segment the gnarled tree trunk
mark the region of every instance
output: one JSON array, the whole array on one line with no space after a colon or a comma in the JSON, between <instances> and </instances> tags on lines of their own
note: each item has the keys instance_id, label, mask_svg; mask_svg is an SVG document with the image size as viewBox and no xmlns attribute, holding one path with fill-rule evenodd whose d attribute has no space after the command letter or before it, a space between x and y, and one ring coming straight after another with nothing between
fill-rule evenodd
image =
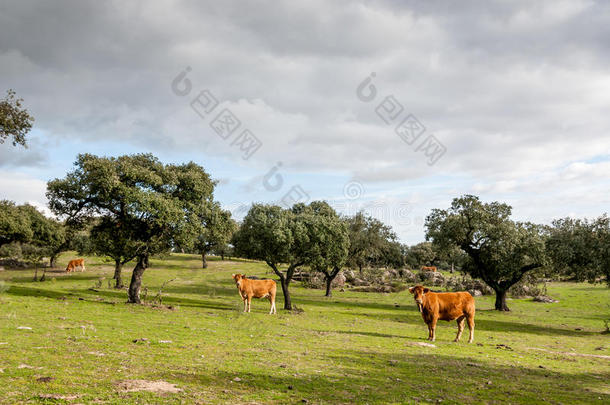
<instances>
[{"instance_id":1,"label":"gnarled tree trunk","mask_svg":"<svg viewBox=\"0 0 610 405\"><path fill-rule=\"evenodd\" d=\"M501 311L510 311L506 303L507 290L503 290L497 289L494 291L496 292L495 309Z\"/></svg>"},{"instance_id":2,"label":"gnarled tree trunk","mask_svg":"<svg viewBox=\"0 0 610 405\"><path fill-rule=\"evenodd\" d=\"M332 279L326 276L325 277L326 287L326 291L325 296L328 297L332 297Z\"/></svg>"},{"instance_id":3,"label":"gnarled tree trunk","mask_svg":"<svg viewBox=\"0 0 610 405\"><path fill-rule=\"evenodd\" d=\"M53 268L57 267L57 262L58 254L55 254L50 257L50 261L49 265L52 269Z\"/></svg>"},{"instance_id":4,"label":"gnarled tree trunk","mask_svg":"<svg viewBox=\"0 0 610 405\"><path fill-rule=\"evenodd\" d=\"M281 277L281 282L282 290L284 297L284 309L288 310L292 310L292 306L290 293L289 288L290 280L286 279L285 277Z\"/></svg>"},{"instance_id":5,"label":"gnarled tree trunk","mask_svg":"<svg viewBox=\"0 0 610 405\"><path fill-rule=\"evenodd\" d=\"M133 271L131 280L128 292L128 302L140 304L141 302L140 297L140 293L142 278L144 272L146 268L146 264L148 261L148 256L139 256L137 263Z\"/></svg>"}]
</instances>

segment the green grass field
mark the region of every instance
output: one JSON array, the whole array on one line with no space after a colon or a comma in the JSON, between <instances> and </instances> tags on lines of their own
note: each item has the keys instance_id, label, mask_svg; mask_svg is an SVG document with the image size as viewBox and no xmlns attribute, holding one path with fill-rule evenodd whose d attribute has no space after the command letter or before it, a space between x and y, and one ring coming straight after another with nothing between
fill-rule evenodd
<instances>
[{"instance_id":1,"label":"green grass field","mask_svg":"<svg viewBox=\"0 0 610 405\"><path fill-rule=\"evenodd\" d=\"M601 333L610 315L610 289L601 285L558 283L549 285L549 294L561 302L553 304L536 303L529 300L510 300L511 313L493 312L493 297L477 298L475 343L467 345L467 329L461 343L451 343L457 330L454 322L438 324L436 347L421 347L416 344L426 342L427 330L408 292L392 294L334 292L334 298L323 298L323 291L300 288L299 283L292 284L293 301L303 312L282 311L282 298L278 287L278 315L268 315L269 301L253 300L251 314L240 313L242 306L230 273L270 276L264 264L252 262L211 261L208 269L202 270L197 256L174 255L164 260L154 260L144 276L148 302L154 298L165 281L175 279L164 288L163 304L172 308L126 305L126 291L107 288L113 267L99 258L87 258L87 272L79 273L48 272L46 282L32 282L33 270L0 271L0 403L315 403L610 403L610 335ZM164 381L175 385L180 392L124 391L130 380ZM74 256L65 254L60 261L61 266ZM127 265L124 277L129 281L131 265ZM94 288L101 277L105 277L100 288Z\"/></svg>"}]
</instances>

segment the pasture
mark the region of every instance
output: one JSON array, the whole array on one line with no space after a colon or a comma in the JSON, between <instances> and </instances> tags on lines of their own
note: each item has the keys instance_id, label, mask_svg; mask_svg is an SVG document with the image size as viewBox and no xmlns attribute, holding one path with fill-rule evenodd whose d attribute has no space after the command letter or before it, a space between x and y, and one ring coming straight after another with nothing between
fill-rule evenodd
<instances>
[{"instance_id":1,"label":"pasture","mask_svg":"<svg viewBox=\"0 0 610 405\"><path fill-rule=\"evenodd\" d=\"M47 272L47 282L32 282L33 270L0 270L0 403L310 403L583 403L610 403L610 335L601 333L610 315L610 290L603 285L560 283L549 284L548 293L561 302L548 304L516 299L509 301L510 313L493 312L493 296L477 297L475 343L452 343L456 330L455 322L439 322L435 347L424 347L428 331L408 291L391 294L363 293L334 291L331 299L324 298L322 290L304 289L296 282L291 285L294 304L302 311L287 312L282 309L283 299L278 284L277 315L268 315L268 300L252 300L252 313L245 315L231 273L270 277L267 266L258 262L210 260L209 269L201 270L199 256L174 255L164 259L153 259L144 277L148 303L154 299L163 283L162 306L126 304L126 291L107 287L114 268L99 258L86 258L86 273ZM176 385L177 392L154 392L138 390L130 385L131 380L161 381ZM61 256L59 264L65 266L74 253ZM133 265L126 265L123 278L128 281Z\"/></svg>"}]
</instances>

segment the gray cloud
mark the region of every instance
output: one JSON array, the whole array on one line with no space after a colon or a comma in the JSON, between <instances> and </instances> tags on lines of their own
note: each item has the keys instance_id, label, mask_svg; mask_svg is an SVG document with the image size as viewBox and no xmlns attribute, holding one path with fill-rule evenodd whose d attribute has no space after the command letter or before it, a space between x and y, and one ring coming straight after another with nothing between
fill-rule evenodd
<instances>
[{"instance_id":1,"label":"gray cloud","mask_svg":"<svg viewBox=\"0 0 610 405\"><path fill-rule=\"evenodd\" d=\"M35 113L37 128L54 138L75 137L85 142L102 139L145 146L149 150L198 150L237 160L241 159L187 105L193 96L178 98L170 90L170 81L187 65L195 90L211 89L265 144L248 164L263 170L280 158L287 169L305 172L340 172L368 182L411 180L435 176L458 176L476 179L479 189L492 191L491 183L511 184L512 189L527 188L528 178L554 172L572 163L610 154L608 107L610 100L610 77L607 72L610 52L610 3L590 0L422 2L418 1L262 1L251 3L232 1L119 2L69 1L25 1L0 4L0 74L3 88L15 88ZM429 167L424 156L413 151L373 112L377 104L390 93L447 146L447 153L435 166ZM376 72L377 100L367 104L356 99L356 87L370 72Z\"/></svg>"}]
</instances>

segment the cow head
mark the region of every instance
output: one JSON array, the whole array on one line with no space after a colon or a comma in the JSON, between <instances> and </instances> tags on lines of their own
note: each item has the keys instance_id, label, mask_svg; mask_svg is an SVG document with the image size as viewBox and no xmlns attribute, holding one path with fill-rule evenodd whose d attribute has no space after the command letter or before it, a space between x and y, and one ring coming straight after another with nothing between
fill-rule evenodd
<instances>
[{"instance_id":1,"label":"cow head","mask_svg":"<svg viewBox=\"0 0 610 405\"><path fill-rule=\"evenodd\" d=\"M238 288L239 287L241 286L241 281L246 278L246 275L238 274L232 274L232 276Z\"/></svg>"},{"instance_id":2,"label":"cow head","mask_svg":"<svg viewBox=\"0 0 610 405\"><path fill-rule=\"evenodd\" d=\"M414 299L416 303L418 306L419 311L422 312L423 308L423 301L424 295L430 291L429 289L424 287L420 285L409 288L409 292L414 295Z\"/></svg>"}]
</instances>

